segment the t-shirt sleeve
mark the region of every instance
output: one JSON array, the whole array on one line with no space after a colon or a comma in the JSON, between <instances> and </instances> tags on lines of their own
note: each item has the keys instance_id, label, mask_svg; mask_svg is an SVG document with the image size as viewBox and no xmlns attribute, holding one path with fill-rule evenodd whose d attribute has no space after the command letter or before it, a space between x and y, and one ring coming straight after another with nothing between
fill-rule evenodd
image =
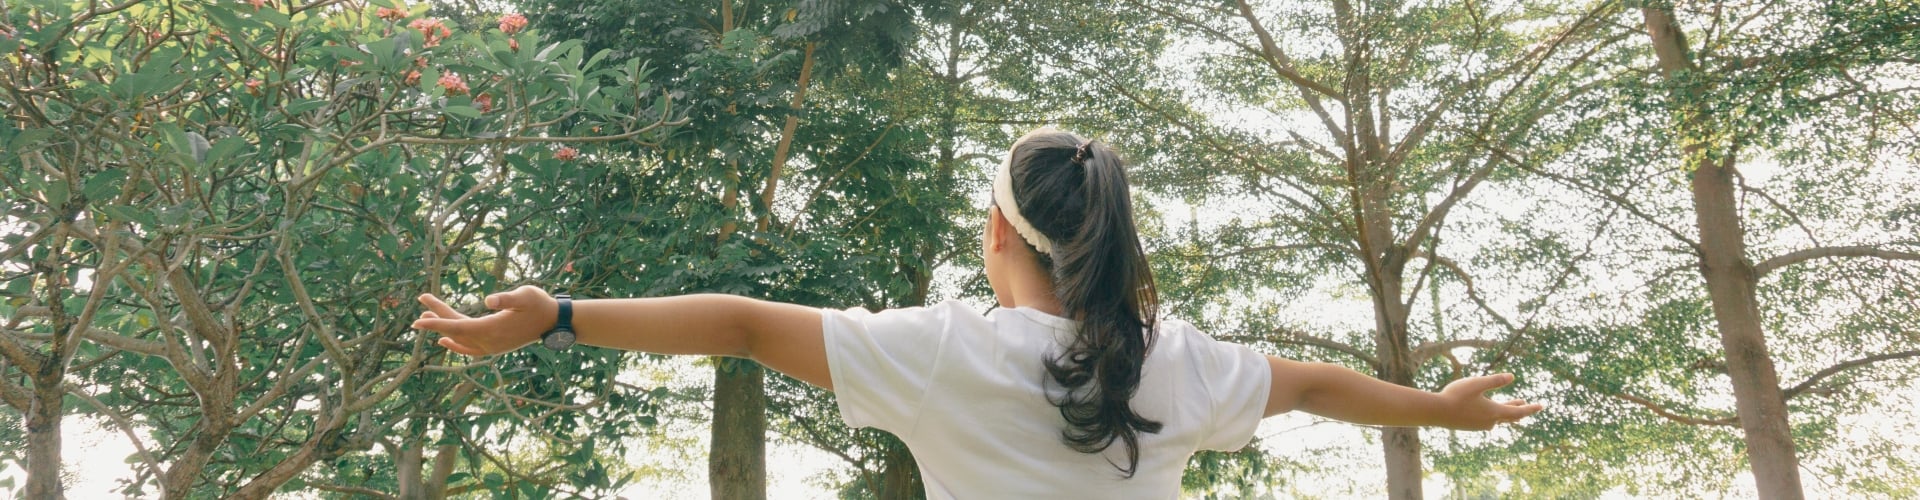
<instances>
[{"instance_id":1,"label":"t-shirt sleeve","mask_svg":"<svg viewBox=\"0 0 1920 500\"><path fill-rule=\"evenodd\" d=\"M899 434L909 431L933 377L934 365L947 336L948 317L955 307L949 303L927 308L891 309L874 314L862 308L823 310L823 332L832 384L843 420L851 427L872 427Z\"/></svg>"},{"instance_id":2,"label":"t-shirt sleeve","mask_svg":"<svg viewBox=\"0 0 1920 500\"><path fill-rule=\"evenodd\" d=\"M1243 448L1250 442L1263 416L1272 381L1270 366L1265 356L1244 345L1218 341L1195 330L1192 340L1199 372L1212 412L1212 424L1202 435L1199 448L1207 450L1232 451Z\"/></svg>"}]
</instances>

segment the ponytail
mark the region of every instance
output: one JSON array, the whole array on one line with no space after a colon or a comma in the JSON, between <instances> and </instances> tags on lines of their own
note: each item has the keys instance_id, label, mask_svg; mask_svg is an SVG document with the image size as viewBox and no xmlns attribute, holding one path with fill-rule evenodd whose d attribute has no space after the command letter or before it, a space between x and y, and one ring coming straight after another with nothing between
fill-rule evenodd
<instances>
[{"instance_id":1,"label":"ponytail","mask_svg":"<svg viewBox=\"0 0 1920 500\"><path fill-rule=\"evenodd\" d=\"M1145 358L1155 339L1157 301L1151 273L1134 224L1128 186L1122 162L1111 148L1061 131L1042 129L1028 134L1015 145L1009 158L1008 173L1017 210L1042 236L1048 251L1040 252L1042 265L1051 271L1055 294L1069 317L1080 321L1074 340L1044 363L1049 379L1064 389L1059 395L1049 392L1049 402L1058 408L1068 427L1061 432L1064 444L1081 453L1102 453L1118 440L1126 449L1127 465L1113 464L1127 477L1133 477L1139 462L1139 432L1158 433L1163 425L1137 414L1129 404L1140 383Z\"/></svg>"}]
</instances>

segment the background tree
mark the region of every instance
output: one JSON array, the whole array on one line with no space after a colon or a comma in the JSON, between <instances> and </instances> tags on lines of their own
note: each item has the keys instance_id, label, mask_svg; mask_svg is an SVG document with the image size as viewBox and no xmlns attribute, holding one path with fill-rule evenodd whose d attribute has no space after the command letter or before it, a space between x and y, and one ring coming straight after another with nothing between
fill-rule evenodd
<instances>
[{"instance_id":1,"label":"background tree","mask_svg":"<svg viewBox=\"0 0 1920 500\"><path fill-rule=\"evenodd\" d=\"M1310 346L1340 355L1341 360L1400 385L1437 387L1460 374L1458 369L1422 371L1458 346L1501 351L1502 336L1445 338L1416 327L1415 308L1430 280L1471 280L1460 266L1447 266L1442 234L1451 214L1483 183L1509 175L1478 140L1510 144L1560 140L1559 103L1595 87L1598 78L1583 67L1615 39L1602 21L1621 7L1608 1L1572 6L1460 4L1412 5L1395 2L1172 4L1161 2L1095 2L1064 9L1084 31L1043 22L1021 27L1027 58L1055 70L1059 98L1083 104L1066 109L1123 117L1110 123L1118 141L1137 145L1153 189L1194 205L1230 203L1242 208L1238 222L1226 225L1210 251L1189 260L1227 260L1197 265L1254 268L1236 288L1241 298L1297 295L1288 285L1317 285L1314 275L1329 267L1349 270L1370 299L1374 322L1368 335L1305 331L1251 308L1240 324L1222 321L1212 329L1257 332L1236 338ZM1422 463L1417 429L1381 428L1390 497L1421 497ZM1163 72L1169 46L1184 47L1194 73ZM1091 17L1093 12L1138 12L1138 18ZM1187 92L1188 81L1205 86L1204 93Z\"/></svg>"},{"instance_id":2,"label":"background tree","mask_svg":"<svg viewBox=\"0 0 1920 500\"><path fill-rule=\"evenodd\" d=\"M1535 172L1633 215L1641 234L1615 244L1642 249L1620 281L1648 283L1638 291L1596 301L1623 313L1555 336L1573 342L1549 356L1582 361L1559 369L1569 380L1648 413L1633 417L1650 437L1743 455L1762 498L1800 498L1803 452L1850 454L1844 463L1904 463L1873 447L1847 446L1842 418L1895 411L1868 403L1913 378L1914 333L1909 327L1917 243L1904 228L1912 210L1911 162L1915 99L1905 85L1920 67L1894 54L1913 52L1920 13L1911 3L1654 2L1633 11L1637 57L1609 95L1623 106L1610 109L1610 135L1595 138L1595 149L1608 152ZM1912 492L1913 485L1861 477L1853 467L1809 467L1841 481L1825 486L1859 492ZM1605 348L1579 336L1618 343Z\"/></svg>"}]
</instances>

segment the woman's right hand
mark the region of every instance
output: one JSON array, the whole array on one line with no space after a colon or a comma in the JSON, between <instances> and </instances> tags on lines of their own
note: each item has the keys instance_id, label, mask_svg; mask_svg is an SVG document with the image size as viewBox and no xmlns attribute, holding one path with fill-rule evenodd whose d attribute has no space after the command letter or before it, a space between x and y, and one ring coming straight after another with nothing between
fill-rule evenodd
<instances>
[{"instance_id":1,"label":"woman's right hand","mask_svg":"<svg viewBox=\"0 0 1920 500\"><path fill-rule=\"evenodd\" d=\"M541 289L531 286L522 286L512 291L490 295L485 300L486 307L497 312L479 317L469 317L455 310L432 294L422 294L417 298L427 309L411 326L416 329L434 331L444 336L437 343L454 352L473 357L478 357L514 351L540 339L557 322L558 302Z\"/></svg>"}]
</instances>

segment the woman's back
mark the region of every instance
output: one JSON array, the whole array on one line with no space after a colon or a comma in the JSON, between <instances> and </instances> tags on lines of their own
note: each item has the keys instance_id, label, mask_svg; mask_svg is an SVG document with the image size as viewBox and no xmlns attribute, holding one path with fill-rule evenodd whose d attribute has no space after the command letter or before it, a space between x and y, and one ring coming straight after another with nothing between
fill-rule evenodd
<instances>
[{"instance_id":1,"label":"woman's back","mask_svg":"<svg viewBox=\"0 0 1920 500\"><path fill-rule=\"evenodd\" d=\"M1149 352L1132 406L1142 416L1165 424L1160 432L1139 434L1139 463L1135 476L1128 480L1114 465L1127 463L1124 447L1114 445L1101 454L1080 453L1061 443L1066 423L1047 396L1061 390L1050 382L1042 362L1072 339L1075 322L1028 308L998 309L984 316L962 303L950 301L932 307L891 310L872 315L861 309L826 311L823 331L840 409L849 425L874 427L897 434L916 454L930 498L1171 498L1178 494L1181 475L1190 455L1197 449L1235 450L1245 445L1262 415L1271 375L1264 357L1244 347L1211 340L1183 321L1163 321L1155 347Z\"/></svg>"}]
</instances>

